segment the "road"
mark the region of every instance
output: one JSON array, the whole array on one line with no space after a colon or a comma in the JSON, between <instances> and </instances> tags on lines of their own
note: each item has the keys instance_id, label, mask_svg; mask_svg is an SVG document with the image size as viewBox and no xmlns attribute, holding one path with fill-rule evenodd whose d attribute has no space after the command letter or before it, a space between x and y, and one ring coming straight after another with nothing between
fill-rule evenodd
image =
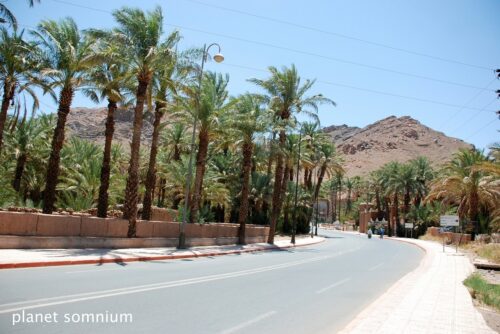
<instances>
[{"instance_id":1,"label":"road","mask_svg":"<svg viewBox=\"0 0 500 334\"><path fill-rule=\"evenodd\" d=\"M423 255L422 251L415 246L391 240L374 238L369 240L359 235L320 230L327 240L323 243L291 250L172 261L158 261L124 264L89 265L0 270L0 333L236 333L333 333L341 329L363 309L403 276L417 266Z\"/></svg>"}]
</instances>

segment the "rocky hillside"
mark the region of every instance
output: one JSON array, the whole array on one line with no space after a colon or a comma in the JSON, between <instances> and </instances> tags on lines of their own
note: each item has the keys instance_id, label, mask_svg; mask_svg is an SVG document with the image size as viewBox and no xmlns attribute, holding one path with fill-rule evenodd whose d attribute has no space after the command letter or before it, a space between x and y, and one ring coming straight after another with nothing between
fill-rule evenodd
<instances>
[{"instance_id":1,"label":"rocky hillside","mask_svg":"<svg viewBox=\"0 0 500 334\"><path fill-rule=\"evenodd\" d=\"M332 140L337 146L337 150L343 154L345 162L344 166L348 176L365 175L372 171L377 169L386 163L393 160L401 162L405 162L419 156L426 156L435 166L440 165L449 160L454 152L461 148L469 148L473 146L459 139L449 137L426 126L409 116L399 117L391 116L362 128L350 127L344 125L327 127L323 130L332 136Z\"/></svg>"},{"instance_id":2,"label":"rocky hillside","mask_svg":"<svg viewBox=\"0 0 500 334\"><path fill-rule=\"evenodd\" d=\"M460 148L471 148L470 144L455 138L451 138L424 125L408 116L398 118L392 116L362 128L350 127L346 125L325 127L324 131L328 133L337 146L337 150L343 154L345 162L344 166L349 176L360 175L365 175L392 160L404 162L419 156L425 156L435 165L439 165L449 160L452 154ZM106 108L73 108L68 118L67 125L70 134L99 143L104 143ZM133 110L119 109L115 115L115 130L114 141L120 143L128 151L132 133ZM143 123L142 139L144 144L149 143L152 132L152 115L147 114Z\"/></svg>"},{"instance_id":3,"label":"rocky hillside","mask_svg":"<svg viewBox=\"0 0 500 334\"><path fill-rule=\"evenodd\" d=\"M101 144L104 144L105 121L107 114L107 108L72 108L67 121L67 127L69 134ZM115 131L113 141L122 145L124 149L128 150L130 142L132 138L133 110L119 109L115 113ZM147 114L143 121L142 142L149 142L151 138L153 129L152 126L152 115Z\"/></svg>"}]
</instances>

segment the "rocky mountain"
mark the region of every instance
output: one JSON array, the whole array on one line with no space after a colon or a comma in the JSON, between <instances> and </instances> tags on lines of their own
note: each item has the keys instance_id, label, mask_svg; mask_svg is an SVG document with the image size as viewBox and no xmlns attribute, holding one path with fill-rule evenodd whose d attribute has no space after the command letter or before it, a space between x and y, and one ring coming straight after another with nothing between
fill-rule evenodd
<instances>
[{"instance_id":1,"label":"rocky mountain","mask_svg":"<svg viewBox=\"0 0 500 334\"><path fill-rule=\"evenodd\" d=\"M391 116L362 128L350 127L346 125L325 127L324 131L332 137L332 141L336 144L337 150L343 154L345 168L348 176L365 175L391 161L405 162L420 156L427 157L433 165L437 166L449 161L453 153L462 148L469 148L473 146L457 138L449 137L422 124L409 116L399 117Z\"/></svg>"},{"instance_id":2,"label":"rocky mountain","mask_svg":"<svg viewBox=\"0 0 500 334\"><path fill-rule=\"evenodd\" d=\"M323 130L330 135L338 150L343 155L345 168L348 176L365 175L392 160L404 162L420 156L425 156L436 166L449 160L454 152L461 148L469 148L473 146L459 139L449 137L422 124L409 116L399 117L391 116L362 128L352 127L345 125L325 127ZM72 108L67 121L68 134L103 144L104 140L105 123L107 108ZM119 142L128 151L132 135L133 110L119 109L115 114L115 127L114 142ZM144 144L148 144L152 134L152 114L146 114L143 124L142 139Z\"/></svg>"},{"instance_id":3,"label":"rocky mountain","mask_svg":"<svg viewBox=\"0 0 500 334\"><path fill-rule=\"evenodd\" d=\"M107 115L107 108L72 108L67 120L67 127L69 134L80 138L87 139L100 144L104 144L105 123ZM129 109L118 109L115 113L115 129L113 141L122 145L124 149L128 150L132 138L133 110ZM142 140L145 143L150 141L153 129L152 124L152 115L146 114L143 121Z\"/></svg>"}]
</instances>

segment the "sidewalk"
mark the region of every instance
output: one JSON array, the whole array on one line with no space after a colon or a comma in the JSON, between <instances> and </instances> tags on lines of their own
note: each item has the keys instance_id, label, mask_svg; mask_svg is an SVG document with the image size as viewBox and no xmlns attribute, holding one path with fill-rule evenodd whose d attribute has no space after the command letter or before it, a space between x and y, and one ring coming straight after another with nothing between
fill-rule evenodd
<instances>
[{"instance_id":1,"label":"sidewalk","mask_svg":"<svg viewBox=\"0 0 500 334\"><path fill-rule=\"evenodd\" d=\"M468 257L460 253L456 254L454 248L446 247L444 254L442 245L432 242L413 239L391 238L390 239L413 243L426 251L426 253L418 268L402 278L385 293L359 314L341 333L467 333L476 334L496 333L488 327L482 316L474 307L471 296L462 282L474 269Z\"/></svg>"},{"instance_id":2,"label":"sidewalk","mask_svg":"<svg viewBox=\"0 0 500 334\"><path fill-rule=\"evenodd\" d=\"M87 264L121 263L128 262L179 259L216 256L282 249L311 245L324 241L323 237L297 236L296 245L290 244L290 237L280 237L276 236L274 246L266 243L250 244L243 246L236 245L222 246L197 247L181 250L174 248L140 248L118 249L0 249L0 269L52 266Z\"/></svg>"}]
</instances>

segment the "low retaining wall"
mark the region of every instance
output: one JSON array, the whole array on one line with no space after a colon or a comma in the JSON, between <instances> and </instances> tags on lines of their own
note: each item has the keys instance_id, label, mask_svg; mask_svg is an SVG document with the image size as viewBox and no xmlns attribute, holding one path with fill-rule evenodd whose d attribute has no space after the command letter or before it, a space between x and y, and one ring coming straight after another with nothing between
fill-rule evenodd
<instances>
[{"instance_id":1,"label":"low retaining wall","mask_svg":"<svg viewBox=\"0 0 500 334\"><path fill-rule=\"evenodd\" d=\"M441 232L441 229L437 227L428 227L427 231L431 236L438 237L443 237L453 243L457 243L459 240L461 244L468 243L471 241L471 236L470 234L462 233L464 234L459 233L447 232Z\"/></svg>"},{"instance_id":2,"label":"low retaining wall","mask_svg":"<svg viewBox=\"0 0 500 334\"><path fill-rule=\"evenodd\" d=\"M0 211L0 248L132 248L155 247L170 247L177 246L180 229L180 223L176 222L137 220L136 238L127 238L128 224L127 220L116 218L102 218L86 216L54 215ZM215 224L189 224L185 225L186 241L187 246L202 246L236 244L238 240L239 225L234 224L213 223ZM265 242L269 233L269 227L247 225L246 230L247 243Z\"/></svg>"}]
</instances>

